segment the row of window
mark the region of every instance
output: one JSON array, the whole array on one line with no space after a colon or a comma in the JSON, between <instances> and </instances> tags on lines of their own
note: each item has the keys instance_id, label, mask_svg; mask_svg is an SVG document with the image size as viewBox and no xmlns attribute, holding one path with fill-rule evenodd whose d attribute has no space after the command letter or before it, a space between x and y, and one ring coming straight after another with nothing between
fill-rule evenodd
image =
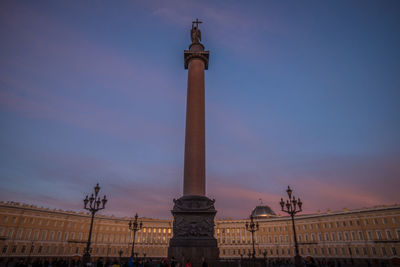
<instances>
[{"instance_id":1,"label":"row of window","mask_svg":"<svg viewBox=\"0 0 400 267\"><path fill-rule=\"evenodd\" d=\"M15 237L13 237L14 229L10 227L7 231L3 228L0 228L0 236L2 236L4 231L6 232L8 239L23 240L30 240L57 241L61 241L62 236L64 241L73 240L87 240L88 236L88 232L84 233L80 232L79 233L69 232L71 233L66 232L62 235L62 231L54 232L56 231L41 230L37 230L25 229L24 232L22 228L17 231ZM114 242L118 243L131 242L132 238L132 233L126 234L110 234L96 233L92 236L94 241L103 242ZM162 234L150 235L143 233L139 232L136 237L137 242L141 243L141 242L145 243L152 242L158 243L162 242L165 243L169 239L171 234Z\"/></svg>"},{"instance_id":2,"label":"row of window","mask_svg":"<svg viewBox=\"0 0 400 267\"><path fill-rule=\"evenodd\" d=\"M36 218L20 217L19 222L23 224L26 223L33 225L36 221L38 225L49 226L60 227L64 227L64 221L38 219ZM109 231L109 230L114 231L122 231L129 232L128 225L126 223L126 227L110 226L99 225L95 223L94 228L95 230L99 229ZM140 230L146 233L171 233L171 228L149 227L145 227ZM80 225L80 229L82 230L89 227L89 219L84 223L66 222L66 228L72 227L73 229L77 229L77 225ZM10 219L13 224L17 224L17 216L11 216L13 217L6 216L2 216L2 222L6 223Z\"/></svg>"},{"instance_id":3,"label":"row of window","mask_svg":"<svg viewBox=\"0 0 400 267\"><path fill-rule=\"evenodd\" d=\"M351 233L350 231L351 237L348 232L337 232L325 233L324 235L321 233L318 234L318 240L321 241L348 241L350 240L355 241L360 240L364 240L364 235L362 231L357 231L359 232L352 231ZM382 240L387 239L385 240L390 240L394 239L394 235L393 235L391 230L387 229L386 231L378 230L375 231L375 237L374 239L373 233L373 231L368 231L367 230L368 240L375 240L375 239ZM308 238L308 234L304 234L304 235L298 235L298 240L302 242L303 236L304 236L304 241L309 241ZM397 239L400 239L400 229L396 230ZM311 233L311 241L316 241L315 235ZM385 237L383 233L385 233Z\"/></svg>"},{"instance_id":4,"label":"row of window","mask_svg":"<svg viewBox=\"0 0 400 267\"><path fill-rule=\"evenodd\" d=\"M315 233L307 234L301 234L297 235L298 242L321 241L352 241L363 240L365 239L364 235L362 231L357 232L353 231L351 232L336 232L313 234ZM293 241L291 235L271 235L269 236L264 235L260 236L256 236L255 238L258 243L276 243L287 243ZM388 229L384 231L380 230L375 230L375 238L372 231L367 231L368 240L393 240L394 236L391 230ZM240 236L229 238L228 236L227 238L219 236L218 240L221 243L230 243L234 244L247 243L250 241L250 236ZM396 230L397 239L400 239L400 229Z\"/></svg>"},{"instance_id":5,"label":"row of window","mask_svg":"<svg viewBox=\"0 0 400 267\"><path fill-rule=\"evenodd\" d=\"M297 230L306 230L321 229L321 224L323 228L337 228L356 225L360 227L361 223L360 220L355 220L354 223L351 219L346 221L342 221L319 223L314 223L297 225ZM27 223L34 224L35 220L37 220L38 225L42 225L47 226L51 225L60 227L64 226L64 221L44 219L39 219L30 217L20 217L20 223ZM244 228L217 228L217 234L242 234L246 232ZM171 233L171 228L149 227L145 227L141 230L145 233ZM94 229L117 231L121 231L129 232L128 227L109 226L99 225L95 224ZM279 232L288 231L288 226L272 226L270 227L262 227L260 231L271 233L271 231L275 232ZM388 224L388 218L374 218L370 219L364 219L365 225L369 225L371 223L376 224ZM17 223L17 216L8 216L3 216L1 221L6 222L10 219L12 223ZM66 222L66 227L71 227L75 230L77 227L77 222ZM399 219L393 216L392 220L394 224L399 224ZM80 229L83 230L85 226L88 227L88 222L86 223L80 223Z\"/></svg>"},{"instance_id":6,"label":"row of window","mask_svg":"<svg viewBox=\"0 0 400 267\"><path fill-rule=\"evenodd\" d=\"M55 227L58 226L64 226L64 221L60 221L54 220L55 221L50 220L34 219L36 218L28 217L20 217L20 220L19 218L18 222L22 224L28 223L26 224L32 224L32 225L36 222L38 225L51 226L51 225ZM10 218L10 222L11 222L14 224L18 223L17 222L17 216L13 216ZM3 216L2 220L1 221L5 223L8 222L9 218L8 216ZM43 225L42 223L43 221Z\"/></svg>"},{"instance_id":7,"label":"row of window","mask_svg":"<svg viewBox=\"0 0 400 267\"><path fill-rule=\"evenodd\" d=\"M336 232L313 234L298 234L298 242L319 241L349 241L364 240L365 238L362 231L353 232ZM55 232L56 231L38 230L33 231L33 237L32 234L32 229L25 229L25 235L23 235L23 229L18 229L16 236L14 238L18 240L22 239L29 240L38 240L61 241L61 231ZM103 242L130 242L131 238L131 233L127 235L123 234L106 234L98 233L93 235L94 241ZM374 236L373 231L366 231L368 240L393 240L396 234L398 239L400 239L400 229L397 229L394 235L391 230L387 229L388 230L376 230ZM277 236L278 235L268 236L264 235L262 236L256 236L256 240L260 243L268 243L288 242L292 241L291 235ZM138 242L166 242L171 236L159 236L148 236L143 233L138 233L137 238ZM229 238L219 236L218 240L221 243L248 243L250 240L250 236L240 236ZM88 233L79 232L76 236L74 232L66 233L65 231L63 241L78 239L76 240L86 240ZM7 232L7 238L12 239L14 229L10 228ZM3 236L4 229L0 227L0 236Z\"/></svg>"},{"instance_id":8,"label":"row of window","mask_svg":"<svg viewBox=\"0 0 400 267\"><path fill-rule=\"evenodd\" d=\"M351 235L351 239L348 232L333 232L324 234L320 233L318 235L318 241L333 241L364 240L364 236L362 231L358 231L358 234L352 230ZM32 237L31 234L31 229L25 229L25 240L41 240L60 241L61 237L61 231L56 232L52 231L48 234L47 230L42 230L39 236L39 230L35 230ZM108 242L126 242L131 239L131 235L107 234L98 233L94 235L94 240ZM373 239L383 240L385 239L392 240L394 236L391 230L381 231L383 230L376 230L374 239L372 231L367 231L368 240L375 240ZM250 239L249 235L240 237L234 238L218 238L221 243L248 243ZM137 234L137 242L148 242L149 240L160 241L166 241L168 237L164 236L150 237L143 234ZM74 232L69 233L65 231L64 236L64 240L73 239L82 240L87 239L87 233L79 233L76 237ZM268 237L268 243L289 242L289 238L288 235L279 237L274 235ZM316 237L313 232L310 236L310 240L308 234L298 234L298 241L317 241ZM267 235L256 237L259 242L267 243ZM14 239L22 239L22 229L19 229ZM11 239L14 229L10 228L7 232L7 237ZM400 229L396 229L397 238L400 239ZM0 227L0 236L3 235L4 229Z\"/></svg>"},{"instance_id":9,"label":"row of window","mask_svg":"<svg viewBox=\"0 0 400 267\"><path fill-rule=\"evenodd\" d=\"M324 229L331 228L329 229L351 226L349 227L356 226L361 226L360 220L356 220L354 223L351 219L347 221L341 221L321 223L299 224L296 226L297 230L308 230L321 229L321 224ZM217 234L242 234L246 232L244 228L217 228ZM276 232L281 232L289 230L288 226L272 226L270 227L261 227L261 232L269 232L267 233ZM380 224L380 220L384 224L388 224L388 218L383 218L379 219L375 218L373 219L364 219L365 225L369 225L371 221L376 225ZM393 224L398 224L399 222L398 218L394 217L392 219Z\"/></svg>"}]
</instances>

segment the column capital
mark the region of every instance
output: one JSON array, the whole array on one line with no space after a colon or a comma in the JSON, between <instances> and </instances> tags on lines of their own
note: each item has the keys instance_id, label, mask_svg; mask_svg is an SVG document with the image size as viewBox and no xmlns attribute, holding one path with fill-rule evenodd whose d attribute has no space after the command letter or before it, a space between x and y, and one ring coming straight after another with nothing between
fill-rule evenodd
<instances>
[{"instance_id":1,"label":"column capital","mask_svg":"<svg viewBox=\"0 0 400 267\"><path fill-rule=\"evenodd\" d=\"M185 50L184 53L184 68L187 69L190 61L191 60L195 58L199 58L199 59L203 60L203 61L205 65L205 70L209 69L208 68L209 55L209 51L197 51Z\"/></svg>"}]
</instances>

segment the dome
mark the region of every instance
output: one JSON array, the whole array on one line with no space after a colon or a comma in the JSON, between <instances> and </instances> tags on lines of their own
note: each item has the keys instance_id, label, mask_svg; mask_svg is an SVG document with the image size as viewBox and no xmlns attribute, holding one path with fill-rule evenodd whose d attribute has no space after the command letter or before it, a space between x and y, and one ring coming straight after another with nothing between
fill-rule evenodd
<instances>
[{"instance_id":1,"label":"dome","mask_svg":"<svg viewBox=\"0 0 400 267\"><path fill-rule=\"evenodd\" d=\"M258 205L260 206L256 206L256 208L252 211L251 216L253 216L255 218L262 218L275 217L276 215L275 213L269 206L265 205Z\"/></svg>"}]
</instances>

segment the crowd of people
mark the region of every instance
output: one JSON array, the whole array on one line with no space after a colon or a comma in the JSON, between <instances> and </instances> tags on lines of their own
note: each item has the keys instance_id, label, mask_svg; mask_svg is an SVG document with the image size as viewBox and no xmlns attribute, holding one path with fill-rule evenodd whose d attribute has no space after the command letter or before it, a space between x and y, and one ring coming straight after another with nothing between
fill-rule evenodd
<instances>
[{"instance_id":1,"label":"crowd of people","mask_svg":"<svg viewBox=\"0 0 400 267\"><path fill-rule=\"evenodd\" d=\"M0 258L0 267L192 267L193 262L189 259L178 261L172 257L171 259L167 258L160 259L142 258L106 259L100 258L84 266L81 260L67 259L58 259L36 258L32 259L28 258ZM256 261L250 260L220 261L209 264L204 258L201 263L197 261L194 267L200 266L203 267L213 266L236 267L247 267L251 266L262 267L289 267L294 266L292 261L287 259L270 259L266 260L258 259ZM303 259L302 267L335 267L358 266L364 266L368 267L373 266L387 266L386 262L382 262L373 264L370 261L366 260L360 265L348 260L338 261L314 260L311 256Z\"/></svg>"},{"instance_id":2,"label":"crowd of people","mask_svg":"<svg viewBox=\"0 0 400 267\"><path fill-rule=\"evenodd\" d=\"M114 259L112 260L100 258L96 261L89 263L84 267L192 267L191 261L187 260L183 262L176 261L173 257L171 259L165 258L158 260L154 260L154 261L150 258L140 258L132 259L132 257L128 259ZM17 259L13 258L7 259L0 259L0 267L82 267L83 263L79 260L75 260L53 259L52 260L46 259L31 259L23 258ZM208 267L208 264L204 259L201 265L203 267Z\"/></svg>"}]
</instances>

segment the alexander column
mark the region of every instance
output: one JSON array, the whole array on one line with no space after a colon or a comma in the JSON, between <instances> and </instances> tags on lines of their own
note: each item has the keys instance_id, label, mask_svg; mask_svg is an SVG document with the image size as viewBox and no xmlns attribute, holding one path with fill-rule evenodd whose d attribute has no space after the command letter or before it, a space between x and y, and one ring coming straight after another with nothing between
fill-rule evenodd
<instances>
[{"instance_id":1,"label":"alexander column","mask_svg":"<svg viewBox=\"0 0 400 267\"><path fill-rule=\"evenodd\" d=\"M187 102L185 142L184 175L184 185L183 196L177 200L174 199L174 206L171 212L174 218L173 227L173 234L168 251L168 257L174 257L178 260L186 259L190 259L192 263L196 265L201 262L203 258L210 262L218 259L219 254L219 250L217 246L217 241L214 237L214 220L216 212L214 205L214 201L205 196L205 93L204 70L208 70L209 51L204 51L204 46L200 43L201 39L201 33L198 27L200 20L192 21L191 38L192 42L188 50L184 50L184 65L188 72Z\"/></svg>"}]
</instances>

